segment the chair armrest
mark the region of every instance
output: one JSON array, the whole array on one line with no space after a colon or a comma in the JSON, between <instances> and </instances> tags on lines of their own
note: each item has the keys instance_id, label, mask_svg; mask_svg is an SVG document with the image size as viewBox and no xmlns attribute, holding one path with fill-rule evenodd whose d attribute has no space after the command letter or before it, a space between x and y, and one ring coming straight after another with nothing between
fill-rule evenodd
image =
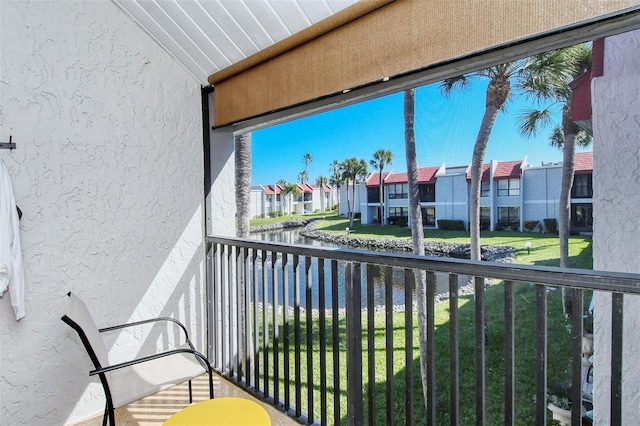
<instances>
[{"instance_id":1,"label":"chair armrest","mask_svg":"<svg viewBox=\"0 0 640 426\"><path fill-rule=\"evenodd\" d=\"M182 353L190 353L196 356L200 361L204 362L203 368L205 366L209 374L213 371L209 360L201 353L193 349L181 348L179 349L175 349L160 353L116 364L90 371L89 374L91 376L109 372L119 369L142 363L165 357Z\"/></svg>"},{"instance_id":2,"label":"chair armrest","mask_svg":"<svg viewBox=\"0 0 640 426\"><path fill-rule=\"evenodd\" d=\"M112 331L126 328L136 326L142 325L155 322L165 321L169 321L174 323L178 325L183 331L185 335L186 341L192 347L186 327L179 321L173 318L167 317L160 317L158 318L149 319L123 324L99 329L100 333Z\"/></svg>"}]
</instances>

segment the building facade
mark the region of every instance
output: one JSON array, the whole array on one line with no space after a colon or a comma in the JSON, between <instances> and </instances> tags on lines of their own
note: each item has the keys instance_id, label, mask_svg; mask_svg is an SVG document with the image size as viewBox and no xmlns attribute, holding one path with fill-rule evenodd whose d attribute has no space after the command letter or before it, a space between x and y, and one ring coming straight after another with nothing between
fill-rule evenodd
<instances>
[{"instance_id":1,"label":"building facade","mask_svg":"<svg viewBox=\"0 0 640 426\"><path fill-rule=\"evenodd\" d=\"M297 184L299 193L297 196L292 194L284 194L283 189L279 184L273 185L260 185L252 186L251 191L251 201L250 212L251 218L270 217L276 215L304 214L308 213L326 211L332 209L336 202L334 191L330 186L326 185L322 189L319 185L301 184Z\"/></svg>"},{"instance_id":2,"label":"building facade","mask_svg":"<svg viewBox=\"0 0 640 426\"><path fill-rule=\"evenodd\" d=\"M484 165L481 183L480 222L482 230L543 230L545 219L555 219L557 224L562 171L562 163L544 163L539 166L529 165L526 158L518 161L491 161ZM423 226L437 229L440 220L453 220L462 221L468 230L470 219L470 181L469 166L448 167L444 164L438 167L419 168L419 189ZM380 201L380 173L372 173L364 183L356 185L355 198L351 187L347 196L347 186L342 187L340 193L340 213L345 216L353 204L355 212L360 214L362 224L395 224L403 226L410 226L407 173L383 172L382 181L382 205ZM571 230L578 232L593 232L593 152L576 153L575 175L571 201Z\"/></svg>"}]
</instances>

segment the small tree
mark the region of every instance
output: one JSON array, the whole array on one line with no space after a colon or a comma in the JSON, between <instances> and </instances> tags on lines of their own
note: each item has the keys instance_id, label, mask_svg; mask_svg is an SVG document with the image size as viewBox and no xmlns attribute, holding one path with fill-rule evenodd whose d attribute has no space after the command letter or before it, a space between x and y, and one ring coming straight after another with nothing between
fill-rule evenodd
<instances>
[{"instance_id":1,"label":"small tree","mask_svg":"<svg viewBox=\"0 0 640 426\"><path fill-rule=\"evenodd\" d=\"M373 155L374 158L370 161L370 165L374 168L378 170L379 174L379 206L380 224L385 224L385 208L384 201L383 180L383 176L382 176L384 168L387 164L391 164L393 159L393 154L390 150L384 149L378 149Z\"/></svg>"}]
</instances>

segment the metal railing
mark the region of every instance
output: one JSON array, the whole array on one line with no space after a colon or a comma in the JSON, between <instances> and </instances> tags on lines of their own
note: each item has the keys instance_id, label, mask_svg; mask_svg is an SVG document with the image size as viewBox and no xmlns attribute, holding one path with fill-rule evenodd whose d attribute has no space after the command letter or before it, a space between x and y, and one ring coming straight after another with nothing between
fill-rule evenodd
<instances>
[{"instance_id":1,"label":"metal railing","mask_svg":"<svg viewBox=\"0 0 640 426\"><path fill-rule=\"evenodd\" d=\"M495 422L515 424L519 410L516 397L522 365L516 371L516 295L536 305L531 335L537 341L528 374L535 374L535 396L531 395L536 425L547 423L548 329L558 324L547 324L549 288L572 288L574 312L570 328L570 399L572 403L572 424L581 424L583 393L582 348L584 291L589 290L612 292L611 399L611 424L621 423L622 338L623 294L640 294L640 275L496 263L392 253L274 243L213 236L207 237L210 358L215 369L229 380L305 424L388 424L439 423L462 424L461 410L473 405L476 425ZM419 336L411 332L416 328L414 271L426 271L426 371L422 372L416 358ZM505 382L498 414L494 405L487 409L487 358L499 345L500 377ZM503 283L491 288L503 292L504 303L500 315L504 324L488 323L485 290L489 281ZM449 292L447 327L446 334L434 317L437 293ZM473 339L462 338L460 332L470 324L460 324L463 313L473 319ZM487 327L498 327L501 342L492 341L488 352ZM438 395L438 376L448 382L448 392ZM458 294L467 277L473 296ZM448 358L448 371L436 371L439 358ZM425 417L416 418L416 407L426 401ZM459 348L471 344L472 339L471 361ZM421 373L427 376L426 392L422 395ZM473 363L474 371L470 379L467 364ZM403 335L401 343L393 337Z\"/></svg>"}]
</instances>

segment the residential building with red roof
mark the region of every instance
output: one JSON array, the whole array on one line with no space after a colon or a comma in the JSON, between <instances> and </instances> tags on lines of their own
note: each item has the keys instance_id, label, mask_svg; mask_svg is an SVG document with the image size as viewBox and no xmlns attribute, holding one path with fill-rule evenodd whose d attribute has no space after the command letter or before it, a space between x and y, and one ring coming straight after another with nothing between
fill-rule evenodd
<instances>
[{"instance_id":1,"label":"residential building with red roof","mask_svg":"<svg viewBox=\"0 0 640 426\"><path fill-rule=\"evenodd\" d=\"M529 165L526 159L511 161L491 161L483 165L480 206L481 230L513 229L524 230L526 222L536 221L542 226L545 219L558 219L558 203L561 185L562 163L542 164L538 166ZM437 228L439 220L460 220L468 228L470 217L470 166L458 166L450 167L443 165L419 168L419 187L423 226ZM390 171L382 173L383 197L381 206L379 192L380 174L376 171L358 186L355 204L355 212L360 213L362 224L396 224L409 227L408 173ZM593 153L587 152L576 154L575 182L572 195L572 230L585 232L592 231L593 217L592 210L592 185ZM340 191L340 214L347 216L346 189ZM380 217L384 207L384 217Z\"/></svg>"}]
</instances>

